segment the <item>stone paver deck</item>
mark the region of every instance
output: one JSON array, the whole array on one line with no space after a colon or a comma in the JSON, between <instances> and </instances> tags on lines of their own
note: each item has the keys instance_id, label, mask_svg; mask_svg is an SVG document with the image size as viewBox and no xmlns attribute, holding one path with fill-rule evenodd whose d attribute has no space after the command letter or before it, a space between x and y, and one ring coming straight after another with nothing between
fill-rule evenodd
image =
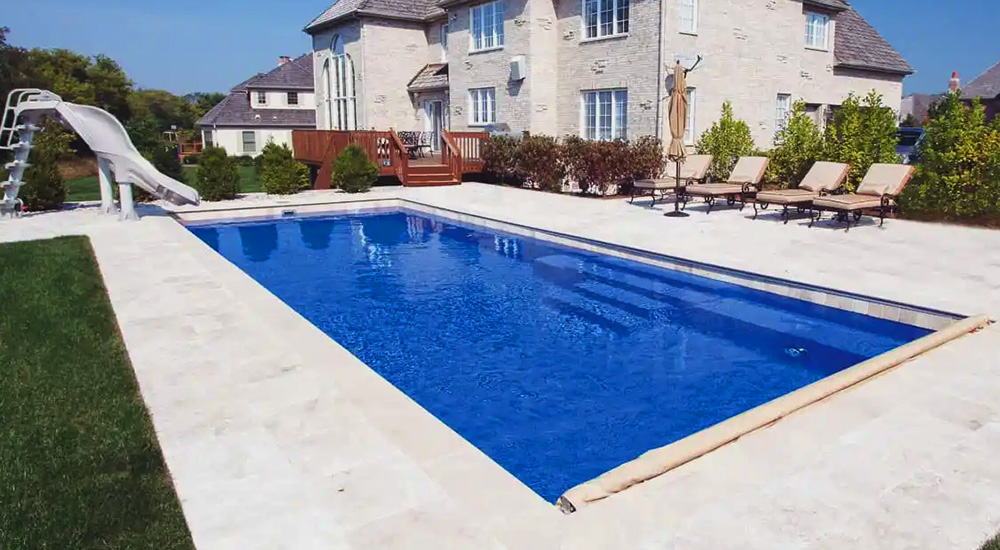
<instances>
[{"instance_id":1,"label":"stone paver deck","mask_svg":"<svg viewBox=\"0 0 1000 550\"><path fill-rule=\"evenodd\" d=\"M199 548L431 548L435 549L634 548L973 548L1000 526L1000 324L948 344L871 381L812 406L674 471L565 517L199 240L168 215L149 215L137 223L122 223L87 209L0 221L0 242L84 233L92 239L120 326L195 541ZM293 204L398 198L742 270L964 314L986 314L1000 320L1000 232L890 220L883 231L869 224L846 232L822 225L809 229L802 220L778 224L772 214L751 222L752 211L718 210L707 216L695 205L690 219L664 219L661 209L619 200L591 200L475 184L419 189L382 188L360 197L327 192L308 193L289 199ZM263 198L236 204L240 207L287 203Z\"/></svg>"}]
</instances>

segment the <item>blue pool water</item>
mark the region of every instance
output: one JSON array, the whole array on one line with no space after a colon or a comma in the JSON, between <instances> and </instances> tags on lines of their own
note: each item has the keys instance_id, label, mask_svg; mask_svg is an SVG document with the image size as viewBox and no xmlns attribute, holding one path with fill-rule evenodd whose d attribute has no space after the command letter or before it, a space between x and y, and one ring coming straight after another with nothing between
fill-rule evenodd
<instances>
[{"instance_id":1,"label":"blue pool water","mask_svg":"<svg viewBox=\"0 0 1000 550\"><path fill-rule=\"evenodd\" d=\"M926 334L926 330L764 293L717 281L402 212L335 217L305 218L191 227L199 237L550 502L566 490L634 458Z\"/></svg>"}]
</instances>

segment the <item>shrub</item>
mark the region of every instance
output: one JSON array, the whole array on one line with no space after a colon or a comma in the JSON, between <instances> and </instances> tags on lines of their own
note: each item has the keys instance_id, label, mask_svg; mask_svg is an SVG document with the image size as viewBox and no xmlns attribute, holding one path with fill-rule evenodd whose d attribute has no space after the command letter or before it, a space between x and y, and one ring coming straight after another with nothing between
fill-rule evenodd
<instances>
[{"instance_id":1,"label":"shrub","mask_svg":"<svg viewBox=\"0 0 1000 550\"><path fill-rule=\"evenodd\" d=\"M23 176L24 185L20 190L19 195L28 210L32 211L55 210L61 208L66 199L66 190L64 181L58 169L58 160L74 152L71 145L75 138L73 134L67 131L60 124L46 119L42 125L43 130L35 134L28 161L29 165Z\"/></svg>"},{"instance_id":2,"label":"shrub","mask_svg":"<svg viewBox=\"0 0 1000 550\"><path fill-rule=\"evenodd\" d=\"M819 128L805 112L805 103L800 101L794 104L791 116L783 127L776 133L774 141L775 146L768 155L770 159L766 180L780 184L783 187L796 186L801 182L814 163L823 156L823 136Z\"/></svg>"},{"instance_id":3,"label":"shrub","mask_svg":"<svg viewBox=\"0 0 1000 550\"><path fill-rule=\"evenodd\" d=\"M203 152L196 179L196 186L203 199L211 201L226 200L235 198L239 192L239 183L240 179L234 159L228 156L225 150L219 147L206 147Z\"/></svg>"},{"instance_id":4,"label":"shrub","mask_svg":"<svg viewBox=\"0 0 1000 550\"><path fill-rule=\"evenodd\" d=\"M184 165L197 165L201 157L197 155L192 155L184 157L183 162Z\"/></svg>"},{"instance_id":5,"label":"shrub","mask_svg":"<svg viewBox=\"0 0 1000 550\"><path fill-rule=\"evenodd\" d=\"M540 135L526 136L520 140L515 151L515 169L518 176L542 190L557 192L561 191L566 172L561 156L561 147L554 137Z\"/></svg>"},{"instance_id":6,"label":"shrub","mask_svg":"<svg viewBox=\"0 0 1000 550\"><path fill-rule=\"evenodd\" d=\"M154 148L151 157L151 161L156 169L165 175L183 183L184 179L183 169L175 148L170 145L161 143Z\"/></svg>"},{"instance_id":7,"label":"shrub","mask_svg":"<svg viewBox=\"0 0 1000 550\"><path fill-rule=\"evenodd\" d=\"M710 129L703 133L696 145L697 154L707 154L714 155L709 175L715 181L727 181L740 156L750 155L756 149L748 124L744 121L735 118L731 103L727 101L723 103L721 119L714 123Z\"/></svg>"},{"instance_id":8,"label":"shrub","mask_svg":"<svg viewBox=\"0 0 1000 550\"><path fill-rule=\"evenodd\" d=\"M642 136L628 144L625 177L630 183L640 179L652 179L660 177L665 169L666 159L662 142L653 136Z\"/></svg>"},{"instance_id":9,"label":"shrub","mask_svg":"<svg viewBox=\"0 0 1000 550\"><path fill-rule=\"evenodd\" d=\"M256 166L255 157L248 155L241 155L233 157L234 161L237 166Z\"/></svg>"},{"instance_id":10,"label":"shrub","mask_svg":"<svg viewBox=\"0 0 1000 550\"><path fill-rule=\"evenodd\" d=\"M349 193L367 192L378 177L378 166L370 160L362 148L356 144L350 144L333 160L332 171L332 180L333 186Z\"/></svg>"},{"instance_id":11,"label":"shrub","mask_svg":"<svg viewBox=\"0 0 1000 550\"><path fill-rule=\"evenodd\" d=\"M260 172L262 188L267 194L293 194L309 187L309 175L308 168L294 159L291 149L286 145L277 145L272 142L266 145L258 158L262 159Z\"/></svg>"},{"instance_id":12,"label":"shrub","mask_svg":"<svg viewBox=\"0 0 1000 550\"><path fill-rule=\"evenodd\" d=\"M1000 121L987 125L984 107L977 101L970 106L964 104L956 93L950 93L932 107L921 148L920 159L914 178L901 197L901 209L908 215L913 214L948 219L970 219L1000 215Z\"/></svg>"},{"instance_id":13,"label":"shrub","mask_svg":"<svg viewBox=\"0 0 1000 550\"><path fill-rule=\"evenodd\" d=\"M567 172L570 178L576 181L583 194L606 195L625 178L628 171L627 163L628 145L623 140L609 141L589 141L579 137L570 135L564 139L564 156Z\"/></svg>"},{"instance_id":14,"label":"shrub","mask_svg":"<svg viewBox=\"0 0 1000 550\"><path fill-rule=\"evenodd\" d=\"M516 158L520 139L510 136L499 135L495 136L489 136L482 142L481 155L484 165L484 170L500 179L502 183L510 183L514 180L517 173Z\"/></svg>"},{"instance_id":15,"label":"shrub","mask_svg":"<svg viewBox=\"0 0 1000 550\"><path fill-rule=\"evenodd\" d=\"M837 111L832 122L826 129L824 153L826 160L850 164L850 171L846 185L853 191L873 163L897 163L901 160L895 150L898 141L896 137L897 125L897 118L893 110L882 103L882 96L874 91L861 99L851 94Z\"/></svg>"}]
</instances>

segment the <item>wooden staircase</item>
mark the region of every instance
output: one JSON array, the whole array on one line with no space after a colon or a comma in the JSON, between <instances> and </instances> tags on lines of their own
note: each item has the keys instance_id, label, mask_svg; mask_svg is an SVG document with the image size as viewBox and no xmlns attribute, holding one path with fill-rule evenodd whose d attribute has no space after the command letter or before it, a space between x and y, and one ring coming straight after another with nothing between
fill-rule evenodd
<instances>
[{"instance_id":1,"label":"wooden staircase","mask_svg":"<svg viewBox=\"0 0 1000 550\"><path fill-rule=\"evenodd\" d=\"M450 167L444 164L409 164L406 178L406 185L415 187L457 185L462 182L456 179Z\"/></svg>"}]
</instances>

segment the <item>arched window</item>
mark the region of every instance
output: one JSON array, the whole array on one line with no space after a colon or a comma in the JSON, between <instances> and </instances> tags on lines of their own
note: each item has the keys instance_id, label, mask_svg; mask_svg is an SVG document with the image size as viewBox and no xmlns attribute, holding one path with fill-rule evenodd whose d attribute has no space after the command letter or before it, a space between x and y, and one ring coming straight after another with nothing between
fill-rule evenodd
<instances>
[{"instance_id":1,"label":"arched window","mask_svg":"<svg viewBox=\"0 0 1000 550\"><path fill-rule=\"evenodd\" d=\"M323 82L326 106L326 117L331 130L356 130L356 114L355 79L353 62L348 54L344 53L344 45L339 35L335 35L332 40L330 49L331 57L324 62L323 75Z\"/></svg>"}]
</instances>

